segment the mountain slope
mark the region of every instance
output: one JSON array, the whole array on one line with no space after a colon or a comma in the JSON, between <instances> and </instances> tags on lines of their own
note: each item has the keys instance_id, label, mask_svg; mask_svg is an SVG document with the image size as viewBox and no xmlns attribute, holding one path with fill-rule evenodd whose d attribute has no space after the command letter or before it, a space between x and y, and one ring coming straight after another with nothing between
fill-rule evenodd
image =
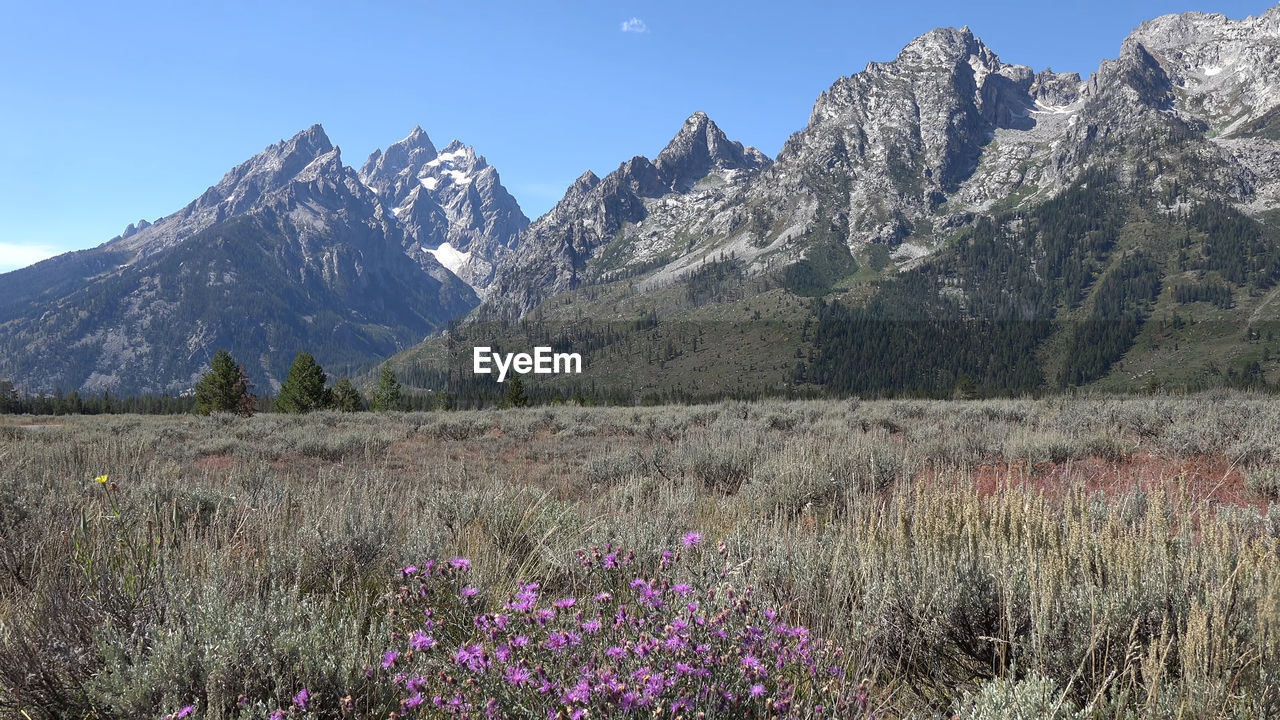
<instances>
[{"instance_id":1,"label":"mountain slope","mask_svg":"<svg viewBox=\"0 0 1280 720\"><path fill-rule=\"evenodd\" d=\"M749 392L855 391L948 394L959 384L985 392L1017 392L1086 385L1115 389L1280 383L1280 218L1275 211L1280 184L1280 7L1246 21L1190 12L1143 23L1089 79L1004 62L967 28L934 30L909 43L896 58L835 82L815 103L808 125L790 138L774 163L704 174L705 160L673 184L671 164L635 157L603 180L585 173L551 212L534 222L502 266L489 296L449 346L549 344L587 351L588 377L541 380L562 388L623 387L630 399ZM466 387L465 363L437 341L400 356L396 362L438 386L444 378ZM685 138L683 150L719 146Z\"/></svg>"},{"instance_id":2,"label":"mountain slope","mask_svg":"<svg viewBox=\"0 0 1280 720\"><path fill-rule=\"evenodd\" d=\"M772 163L764 154L728 139L706 114L699 111L688 118L679 131L653 162L637 155L601 180L588 170L576 181L557 205L523 232L519 249L503 258L484 314L518 314L528 311L544 297L577 287L584 282L598 282L620 268L629 274L689 249L673 245L680 240L670 230L706 204L734 191ZM613 246L616 263L586 266L608 246Z\"/></svg>"},{"instance_id":3,"label":"mountain slope","mask_svg":"<svg viewBox=\"0 0 1280 720\"><path fill-rule=\"evenodd\" d=\"M471 288L430 258L409 259L403 229L342 159L318 125L243 162L184 209L91 250L55 258L0 277L0 372L33 392L57 388L121 392L181 392L189 389L217 347L228 348L260 384L279 385L296 350L309 350L327 364L366 364L413 343L473 307L478 300Z\"/></svg>"}]
</instances>

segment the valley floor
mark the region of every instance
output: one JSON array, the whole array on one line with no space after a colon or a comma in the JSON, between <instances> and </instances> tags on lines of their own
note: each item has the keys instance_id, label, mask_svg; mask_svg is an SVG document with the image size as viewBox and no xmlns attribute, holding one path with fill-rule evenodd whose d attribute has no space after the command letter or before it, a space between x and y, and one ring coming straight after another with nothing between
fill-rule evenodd
<instances>
[{"instance_id":1,"label":"valley floor","mask_svg":"<svg viewBox=\"0 0 1280 720\"><path fill-rule=\"evenodd\" d=\"M1214 393L1201 395L972 401L810 401L623 408L562 407L468 412L227 416L0 417L0 717L224 718L453 715L534 717L665 712L712 717L1268 717L1280 712L1280 518L1268 512L1280 492L1280 402L1262 394Z\"/></svg>"}]
</instances>

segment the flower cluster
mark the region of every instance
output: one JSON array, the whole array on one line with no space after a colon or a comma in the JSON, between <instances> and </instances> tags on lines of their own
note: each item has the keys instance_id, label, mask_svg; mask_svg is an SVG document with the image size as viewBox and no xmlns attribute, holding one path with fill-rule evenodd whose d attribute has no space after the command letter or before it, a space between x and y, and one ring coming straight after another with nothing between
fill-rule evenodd
<instances>
[{"instance_id":1,"label":"flower cluster","mask_svg":"<svg viewBox=\"0 0 1280 720\"><path fill-rule=\"evenodd\" d=\"M775 611L758 603L750 587L736 588L724 581L703 590L676 579L680 553L663 552L649 577L640 573L635 553L609 547L579 552L581 564L608 576L595 585L607 589L582 596L550 591L535 582L525 583L484 612L473 606L477 592L460 577L470 566L464 559L403 569L394 611L401 623L394 645L386 649L376 678L390 686L400 717L421 716L575 718L663 713L688 717L850 717L866 702L845 681L844 659L840 649L813 638L806 628L786 623ZM682 538L685 549L697 547L702 536L692 532Z\"/></svg>"}]
</instances>

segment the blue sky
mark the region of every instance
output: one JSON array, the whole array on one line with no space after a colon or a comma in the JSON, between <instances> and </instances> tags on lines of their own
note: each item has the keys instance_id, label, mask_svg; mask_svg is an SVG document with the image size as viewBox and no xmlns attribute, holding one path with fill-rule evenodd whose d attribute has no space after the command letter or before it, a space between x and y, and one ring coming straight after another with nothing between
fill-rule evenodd
<instances>
[{"instance_id":1,"label":"blue sky","mask_svg":"<svg viewBox=\"0 0 1280 720\"><path fill-rule=\"evenodd\" d=\"M738 2L589 0L438 1L434 0L167 0L163 2L0 2L0 273L59 252L100 245L140 218L151 220L181 208L232 167L265 147L319 121L351 166L422 125L438 146L460 138L489 159L531 218L552 207L572 180L589 168L602 176L635 154L654 156L694 110L704 110L732 137L774 156L788 136L804 126L814 99L838 77L858 72L870 61L891 60L905 43L934 27L968 25L1005 61L1087 74L1116 53L1123 37L1142 20L1165 13L1198 10L1238 17L1265 12L1271 0L1012 2L858 2L743 0Z\"/></svg>"}]
</instances>

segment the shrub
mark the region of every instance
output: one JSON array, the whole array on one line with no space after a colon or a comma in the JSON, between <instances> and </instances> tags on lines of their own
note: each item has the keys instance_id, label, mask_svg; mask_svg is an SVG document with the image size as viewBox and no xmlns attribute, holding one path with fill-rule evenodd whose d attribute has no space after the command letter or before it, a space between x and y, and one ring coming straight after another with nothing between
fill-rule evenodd
<instances>
[{"instance_id":1,"label":"shrub","mask_svg":"<svg viewBox=\"0 0 1280 720\"><path fill-rule=\"evenodd\" d=\"M1280 498L1280 468L1272 467L1259 467L1249 471L1246 478L1246 486L1253 491L1271 498Z\"/></svg>"},{"instance_id":2,"label":"shrub","mask_svg":"<svg viewBox=\"0 0 1280 720\"><path fill-rule=\"evenodd\" d=\"M966 693L956 710L958 720L1068 720L1085 717L1064 695L1052 680L1034 673L1021 680L998 679L986 684L975 694Z\"/></svg>"}]
</instances>

